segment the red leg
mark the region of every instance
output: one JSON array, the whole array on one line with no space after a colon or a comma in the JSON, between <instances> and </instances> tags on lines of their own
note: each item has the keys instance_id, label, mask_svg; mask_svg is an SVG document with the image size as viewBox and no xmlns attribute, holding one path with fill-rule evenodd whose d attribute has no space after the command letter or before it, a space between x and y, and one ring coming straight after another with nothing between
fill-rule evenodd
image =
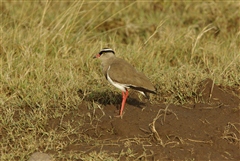
<instances>
[{"instance_id":1,"label":"red leg","mask_svg":"<svg viewBox=\"0 0 240 161\"><path fill-rule=\"evenodd\" d=\"M122 92L122 102L120 111L119 115L122 116L124 107L126 102L126 100L128 96L128 90L125 91L127 92Z\"/></svg>"}]
</instances>

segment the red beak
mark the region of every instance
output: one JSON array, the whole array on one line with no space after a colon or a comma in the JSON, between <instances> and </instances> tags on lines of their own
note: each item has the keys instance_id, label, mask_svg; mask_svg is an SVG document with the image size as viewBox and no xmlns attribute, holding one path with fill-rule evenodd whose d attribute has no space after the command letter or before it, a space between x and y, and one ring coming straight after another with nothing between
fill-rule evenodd
<instances>
[{"instance_id":1,"label":"red beak","mask_svg":"<svg viewBox=\"0 0 240 161\"><path fill-rule=\"evenodd\" d=\"M99 58L100 56L100 54L97 54L97 55L92 58Z\"/></svg>"}]
</instances>

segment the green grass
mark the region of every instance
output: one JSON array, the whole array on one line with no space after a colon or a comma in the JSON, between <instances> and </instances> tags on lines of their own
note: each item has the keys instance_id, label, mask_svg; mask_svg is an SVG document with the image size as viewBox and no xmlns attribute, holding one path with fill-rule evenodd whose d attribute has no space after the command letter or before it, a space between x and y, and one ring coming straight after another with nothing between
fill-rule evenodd
<instances>
[{"instance_id":1,"label":"green grass","mask_svg":"<svg viewBox=\"0 0 240 161\"><path fill-rule=\"evenodd\" d=\"M151 100L156 102L161 101L171 103L188 103L193 100L198 101L197 90L200 82L207 78L213 79L215 83L224 86L239 87L240 81L240 18L239 13L240 3L236 1L216 2L212 1L202 2L181 1L177 2L133 2L127 1L123 2L61 1L41 1L37 2L19 1L5 1L1 3L0 44L0 105L1 119L0 124L1 160L25 160L29 154L37 149L52 150L64 134L58 134L44 129L50 113L53 118L70 113L72 108L76 109L83 102L83 97L79 97L78 91L81 90L85 97L102 97L101 91L109 91L120 92L108 84L101 72L100 62L91 58L103 47L110 47L115 50L117 56L125 59L131 63L140 71L145 72L160 93L156 96L152 96ZM34 135L42 133L52 139L49 143L40 142L36 145ZM71 129L64 129L70 133L78 133ZM54 112L50 112L51 107L57 107ZM27 114L25 108L33 111ZM65 155L59 154L59 159ZM92 157L93 152L87 157ZM103 151L101 155L106 155Z\"/></svg>"}]
</instances>

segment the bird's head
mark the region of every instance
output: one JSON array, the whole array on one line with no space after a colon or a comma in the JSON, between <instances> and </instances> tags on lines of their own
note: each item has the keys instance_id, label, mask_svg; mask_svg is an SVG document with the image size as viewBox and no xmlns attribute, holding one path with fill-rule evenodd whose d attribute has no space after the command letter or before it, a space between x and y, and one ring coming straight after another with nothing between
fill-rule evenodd
<instances>
[{"instance_id":1,"label":"bird's head","mask_svg":"<svg viewBox=\"0 0 240 161\"><path fill-rule=\"evenodd\" d=\"M97 55L92 58L101 58L99 59L104 58L108 58L116 55L115 54L115 53L112 49L108 48L103 48Z\"/></svg>"}]
</instances>

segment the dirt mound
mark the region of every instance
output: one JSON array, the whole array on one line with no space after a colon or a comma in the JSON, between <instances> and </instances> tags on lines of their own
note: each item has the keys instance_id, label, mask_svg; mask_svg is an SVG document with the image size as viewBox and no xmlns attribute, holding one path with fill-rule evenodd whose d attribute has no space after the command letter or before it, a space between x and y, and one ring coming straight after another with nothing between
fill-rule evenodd
<instances>
[{"instance_id":1,"label":"dirt mound","mask_svg":"<svg viewBox=\"0 0 240 161\"><path fill-rule=\"evenodd\" d=\"M212 106L223 106L221 105L228 106L234 106L239 105L239 99L237 96L237 95L239 96L240 94L240 88L237 89L237 87L235 90L230 88L221 88L221 86L217 86L214 82L214 81L210 79L207 79L200 83L200 87L198 91L198 93L199 99L198 97L199 102L206 104L208 104ZM198 106L198 104L195 105Z\"/></svg>"},{"instance_id":2,"label":"dirt mound","mask_svg":"<svg viewBox=\"0 0 240 161\"><path fill-rule=\"evenodd\" d=\"M66 153L83 153L85 154L106 152L109 155L120 160L132 159L141 160L231 160L240 160L240 122L239 118L240 112L240 101L236 94L224 90L217 86L210 80L203 81L199 90L201 103L197 103L193 105L183 106L178 106L170 104L158 104L154 105L147 103L143 103L132 97L128 100L124 111L124 115L122 119L113 117L119 113L115 105L102 105L98 103L92 103L86 102L73 112L72 116L67 116L61 121L70 122L69 120L75 120L72 125L77 124L79 119L76 113L81 113L86 120L79 128L80 136L82 141L70 145L63 151ZM53 124L48 127L55 128L60 121L50 120ZM71 139L78 138L79 136L73 136Z\"/></svg>"}]
</instances>

